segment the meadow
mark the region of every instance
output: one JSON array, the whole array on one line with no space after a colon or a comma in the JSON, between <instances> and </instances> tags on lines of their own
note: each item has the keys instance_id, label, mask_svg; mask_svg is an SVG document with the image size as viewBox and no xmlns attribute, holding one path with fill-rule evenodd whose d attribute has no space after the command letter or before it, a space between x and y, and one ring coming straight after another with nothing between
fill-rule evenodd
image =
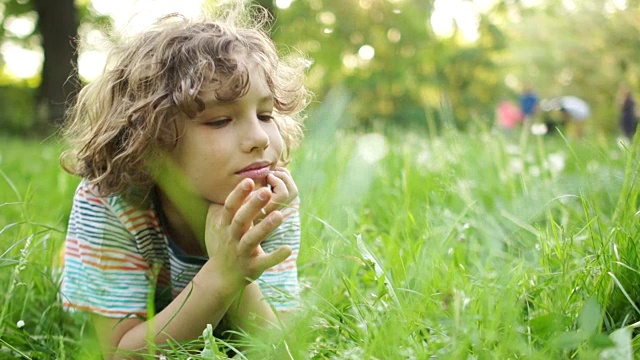
<instances>
[{"instance_id":1,"label":"meadow","mask_svg":"<svg viewBox=\"0 0 640 360\"><path fill-rule=\"evenodd\" d=\"M239 334L237 342L246 351L235 358L310 359L638 359L640 340L635 329L640 318L640 279L638 185L640 145L602 136L573 140L559 134L542 136L525 131L501 132L477 122L462 133L446 123L435 131L418 130L363 134L336 129L347 101L337 95L310 116L306 141L293 155L291 170L300 189L303 242L298 263L304 306L284 333L256 336ZM0 306L0 358L49 359L98 359L89 324L83 316L66 314L57 302L59 285L54 271L63 239L73 194L79 180L61 171L58 158L62 146L58 139L30 140L3 137L0 141L0 285L4 289ZM168 359L200 359L203 342L225 346L222 341L207 338L161 350ZM224 357L217 349L212 356Z\"/></svg>"}]
</instances>

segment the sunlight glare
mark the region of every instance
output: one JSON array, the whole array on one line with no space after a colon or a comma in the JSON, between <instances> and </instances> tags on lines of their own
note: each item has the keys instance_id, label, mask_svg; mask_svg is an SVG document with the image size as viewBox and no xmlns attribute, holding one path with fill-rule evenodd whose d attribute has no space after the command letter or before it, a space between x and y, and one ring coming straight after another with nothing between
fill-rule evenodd
<instances>
[{"instance_id":1,"label":"sunlight glare","mask_svg":"<svg viewBox=\"0 0 640 360\"><path fill-rule=\"evenodd\" d=\"M25 49L14 43L5 41L1 46L0 51L5 62L5 72L16 77L24 79L33 77L39 73L44 56L41 51L37 51Z\"/></svg>"},{"instance_id":2,"label":"sunlight glare","mask_svg":"<svg viewBox=\"0 0 640 360\"><path fill-rule=\"evenodd\" d=\"M614 13L618 11L623 11L627 9L628 3L627 5L627 0L610 0L606 1L605 6L606 11L610 13Z\"/></svg>"},{"instance_id":3,"label":"sunlight glare","mask_svg":"<svg viewBox=\"0 0 640 360\"><path fill-rule=\"evenodd\" d=\"M21 38L25 37L31 34L35 30L37 16L35 12L30 12L25 14L24 14L19 17L11 16L6 19L4 23L4 26L6 30L18 37Z\"/></svg>"},{"instance_id":4,"label":"sunlight glare","mask_svg":"<svg viewBox=\"0 0 640 360\"><path fill-rule=\"evenodd\" d=\"M336 19L335 15L332 12L328 11L324 11L317 15L317 17L318 21L324 25L328 25L326 26L332 25L335 23Z\"/></svg>"},{"instance_id":5,"label":"sunlight glare","mask_svg":"<svg viewBox=\"0 0 640 360\"><path fill-rule=\"evenodd\" d=\"M530 7L529 8L533 7L537 7L543 5L543 0L522 0L522 4L526 7Z\"/></svg>"},{"instance_id":6,"label":"sunlight glare","mask_svg":"<svg viewBox=\"0 0 640 360\"><path fill-rule=\"evenodd\" d=\"M104 67L106 63L106 55L99 51L93 50L89 50L81 53L78 58L78 70L81 77L87 80L92 80L99 76L103 71Z\"/></svg>"},{"instance_id":7,"label":"sunlight glare","mask_svg":"<svg viewBox=\"0 0 640 360\"><path fill-rule=\"evenodd\" d=\"M172 13L178 13L188 17L196 17L202 14L203 0L183 0L179 1L169 0L92 0L93 7L98 13L112 17L114 28L121 31L132 32L138 32L146 28L162 16Z\"/></svg>"},{"instance_id":8,"label":"sunlight glare","mask_svg":"<svg viewBox=\"0 0 640 360\"><path fill-rule=\"evenodd\" d=\"M292 0L275 0L275 5L280 9L287 9L291 6L292 2Z\"/></svg>"},{"instance_id":9,"label":"sunlight glare","mask_svg":"<svg viewBox=\"0 0 640 360\"><path fill-rule=\"evenodd\" d=\"M368 10L370 9L372 5L372 1L370 0L359 0L359 3L360 7L364 10Z\"/></svg>"},{"instance_id":10,"label":"sunlight glare","mask_svg":"<svg viewBox=\"0 0 640 360\"><path fill-rule=\"evenodd\" d=\"M451 37L455 33L456 25L460 29L463 39L468 42L475 42L480 36L478 31L479 21L479 12L488 7L487 0L477 4L462 0L436 0L434 4L434 10L431 16L430 21L431 26L436 35L445 38Z\"/></svg>"},{"instance_id":11,"label":"sunlight glare","mask_svg":"<svg viewBox=\"0 0 640 360\"><path fill-rule=\"evenodd\" d=\"M440 9L437 5L440 2L436 1L436 7L431 16L430 23L433 30L437 36L443 37L447 38L452 36L455 30L454 25L454 20L453 15L449 12L445 10Z\"/></svg>"},{"instance_id":12,"label":"sunlight glare","mask_svg":"<svg viewBox=\"0 0 640 360\"><path fill-rule=\"evenodd\" d=\"M387 38L390 42L395 43L399 42L401 39L401 33L399 29L393 27L389 29L387 33Z\"/></svg>"},{"instance_id":13,"label":"sunlight glare","mask_svg":"<svg viewBox=\"0 0 640 360\"><path fill-rule=\"evenodd\" d=\"M350 54L345 54L342 58L342 63L345 68L351 70L357 67L358 65L358 58L356 55Z\"/></svg>"},{"instance_id":14,"label":"sunlight glare","mask_svg":"<svg viewBox=\"0 0 640 360\"><path fill-rule=\"evenodd\" d=\"M375 55L375 50L372 46L368 45L364 45L359 48L358 52L358 56L362 59L366 61L372 60Z\"/></svg>"},{"instance_id":15,"label":"sunlight glare","mask_svg":"<svg viewBox=\"0 0 640 360\"><path fill-rule=\"evenodd\" d=\"M562 0L562 4L565 8L566 9L570 11L576 11L577 9L577 5L575 0Z\"/></svg>"},{"instance_id":16,"label":"sunlight glare","mask_svg":"<svg viewBox=\"0 0 640 360\"><path fill-rule=\"evenodd\" d=\"M172 13L178 13L188 17L197 17L201 15L204 0L182 0L178 2L170 0L92 0L92 6L98 14L109 16L113 19L114 30L130 33L142 31L162 16ZM103 37L93 31L88 31L85 36L84 42L89 45L87 49L81 49L78 60L78 65L80 76L90 81L101 74L104 68L107 56L91 45L99 45Z\"/></svg>"}]
</instances>

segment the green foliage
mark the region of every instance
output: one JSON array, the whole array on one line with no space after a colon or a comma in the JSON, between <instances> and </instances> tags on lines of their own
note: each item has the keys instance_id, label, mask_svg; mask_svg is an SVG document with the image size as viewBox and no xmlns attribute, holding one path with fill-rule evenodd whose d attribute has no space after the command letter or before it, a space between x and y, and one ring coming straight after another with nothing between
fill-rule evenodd
<instances>
[{"instance_id":1,"label":"green foliage","mask_svg":"<svg viewBox=\"0 0 640 360\"><path fill-rule=\"evenodd\" d=\"M364 129L379 128L390 125L424 125L425 119L439 123L445 120L438 117L443 107L451 108L454 124L464 128L477 119L492 124L494 104L503 99L515 100L524 85L530 84L544 97L575 95L585 98L591 106L593 115L590 122L595 132L617 132L617 92L621 83L627 82L633 90L639 91L638 74L640 70L637 51L640 30L635 19L639 17L637 2L628 2L625 10L616 9L611 1L601 0L571 3L555 0L546 0L535 6L529 6L519 1L500 1L480 15L478 40L470 43L460 40L459 29L449 38L442 38L433 33L429 22L433 9L433 1L383 1L297 0L287 9L276 9L277 20L273 34L277 41L308 54L314 63L309 72L309 85L322 98L328 90L341 84L352 92L353 102L349 108L350 122L343 121L343 126ZM358 51L363 44L375 48L375 56L369 61L358 58Z\"/></svg>"},{"instance_id":2,"label":"green foliage","mask_svg":"<svg viewBox=\"0 0 640 360\"><path fill-rule=\"evenodd\" d=\"M438 117L440 108L446 103L453 109L456 122L462 127L472 117L488 117L493 111L487 112L498 99L503 88L496 58L506 46L506 37L489 17L483 17L480 26L482 40L473 44L461 44L456 37L449 39L438 38L432 31L428 21L432 11L432 1L335 1L302 0L293 2L290 8L279 11L273 35L277 42L291 46L308 55L314 63L310 70L309 84L315 92L321 95L340 84L352 92L353 100L350 110L352 121L342 126L365 128L393 125L424 124L425 118L435 116L435 122L443 121ZM369 61L358 56L359 49L365 45L373 46L376 55Z\"/></svg>"},{"instance_id":3,"label":"green foliage","mask_svg":"<svg viewBox=\"0 0 640 360\"><path fill-rule=\"evenodd\" d=\"M35 99L35 89L26 86L10 85L0 86L0 108L4 110L0 114L0 126L5 132L23 134L32 127L35 121L36 112Z\"/></svg>"},{"instance_id":4,"label":"green foliage","mask_svg":"<svg viewBox=\"0 0 640 360\"><path fill-rule=\"evenodd\" d=\"M461 132L450 126L437 132L392 130L378 135L335 131L350 102L344 91L335 90L324 105L310 114L308 139L290 166L301 192L303 241L298 264L303 290L303 307L286 331L257 337L239 333L232 343L208 337L184 344L173 343L163 351L169 358L198 358L204 343L223 348L242 347L247 358L381 359L464 358L627 358L638 346L638 339L628 326L640 320L640 260L637 249L638 156L640 144L621 146L613 139L588 138L581 141L490 131L480 123L471 123L469 132ZM34 358L96 357L85 317L63 313L58 302L58 279L51 266L58 257L73 193L77 180L58 169L59 144L3 138L0 142L0 224L0 267L0 283L6 291L0 307L0 343L4 354ZM218 357L223 353L210 347Z\"/></svg>"}]
</instances>

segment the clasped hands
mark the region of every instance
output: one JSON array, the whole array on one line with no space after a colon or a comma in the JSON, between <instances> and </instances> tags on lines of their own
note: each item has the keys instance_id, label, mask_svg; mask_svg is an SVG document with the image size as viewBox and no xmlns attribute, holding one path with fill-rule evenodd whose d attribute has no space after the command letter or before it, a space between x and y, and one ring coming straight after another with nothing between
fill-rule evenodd
<instances>
[{"instance_id":1,"label":"clasped hands","mask_svg":"<svg viewBox=\"0 0 640 360\"><path fill-rule=\"evenodd\" d=\"M234 287L242 287L259 277L265 270L282 262L290 256L292 250L287 246L282 246L270 253L265 253L260 244L271 233L283 222L283 216L280 210L298 196L298 190L288 170L282 167L278 167L265 178L268 186L258 188L252 179L243 179L231 192L226 199L224 204L210 204L207 214L205 236L205 244L209 259L213 261L219 276L227 281Z\"/></svg>"}]
</instances>

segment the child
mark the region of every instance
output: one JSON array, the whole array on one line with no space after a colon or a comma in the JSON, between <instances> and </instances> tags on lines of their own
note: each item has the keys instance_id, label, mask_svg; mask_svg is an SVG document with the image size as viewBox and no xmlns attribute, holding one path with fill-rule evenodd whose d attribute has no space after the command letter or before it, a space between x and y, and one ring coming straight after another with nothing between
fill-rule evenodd
<instances>
[{"instance_id":1,"label":"child","mask_svg":"<svg viewBox=\"0 0 640 360\"><path fill-rule=\"evenodd\" d=\"M300 123L294 119L307 104L309 94L302 83L306 62L280 59L270 38L261 30L263 23L241 25L247 7L230 10L217 20L193 22L175 15L162 18L153 28L113 46L105 72L81 91L64 133L73 147L61 159L66 170L83 178L75 194L67 235L61 296L67 308L89 312L105 357L117 357L145 350L149 337L159 344L198 338L207 324L230 326L250 330L277 322L275 312L296 309L298 290L296 262L300 236L296 185L284 166L289 151L301 137ZM146 333L152 324L153 334ZM154 313L153 322L146 321Z\"/></svg>"}]
</instances>

